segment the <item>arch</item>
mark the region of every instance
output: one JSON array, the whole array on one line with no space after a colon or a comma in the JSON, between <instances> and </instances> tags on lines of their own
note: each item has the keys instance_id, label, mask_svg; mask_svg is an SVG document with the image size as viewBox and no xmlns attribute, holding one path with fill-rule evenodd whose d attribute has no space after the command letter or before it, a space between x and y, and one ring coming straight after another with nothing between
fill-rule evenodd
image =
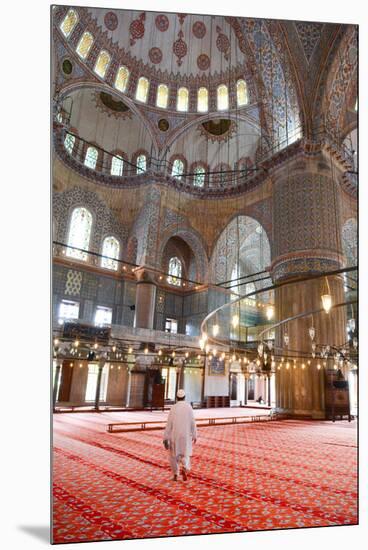
<instances>
[{"instance_id":1,"label":"arch","mask_svg":"<svg viewBox=\"0 0 368 550\"><path fill-rule=\"evenodd\" d=\"M91 33L87 31L85 32L84 32L77 46L76 51L80 58L84 59L83 60L87 58L91 49L94 39Z\"/></svg>"},{"instance_id":2,"label":"arch","mask_svg":"<svg viewBox=\"0 0 368 550\"><path fill-rule=\"evenodd\" d=\"M238 107L247 105L249 101L247 85L245 80L243 79L239 79L236 84L237 104Z\"/></svg>"},{"instance_id":3,"label":"arch","mask_svg":"<svg viewBox=\"0 0 368 550\"><path fill-rule=\"evenodd\" d=\"M167 279L168 283L175 286L182 286L181 278L183 275L183 265L181 260L176 256L174 256L169 259L168 266L168 273L169 275Z\"/></svg>"},{"instance_id":4,"label":"arch","mask_svg":"<svg viewBox=\"0 0 368 550\"><path fill-rule=\"evenodd\" d=\"M109 65L111 60L111 57L109 53L105 50L101 50L96 61L94 69L95 73L103 79L105 76Z\"/></svg>"},{"instance_id":5,"label":"arch","mask_svg":"<svg viewBox=\"0 0 368 550\"><path fill-rule=\"evenodd\" d=\"M180 87L178 90L177 95L177 110L183 112L184 112L188 111L189 99L189 92L188 88L184 87Z\"/></svg>"},{"instance_id":6,"label":"arch","mask_svg":"<svg viewBox=\"0 0 368 550\"><path fill-rule=\"evenodd\" d=\"M64 141L64 146L67 151L70 155L72 155L76 139L75 136L67 132Z\"/></svg>"},{"instance_id":7,"label":"arch","mask_svg":"<svg viewBox=\"0 0 368 550\"><path fill-rule=\"evenodd\" d=\"M93 170L96 169L97 162L98 158L98 150L96 147L90 146L88 146L86 152L84 161L84 165Z\"/></svg>"},{"instance_id":8,"label":"arch","mask_svg":"<svg viewBox=\"0 0 368 550\"><path fill-rule=\"evenodd\" d=\"M66 255L73 258L86 261L88 257L87 252L78 249L82 249L88 251L91 237L92 225L92 214L86 207L77 207L73 210L69 224L68 247L74 247L78 248L67 248Z\"/></svg>"},{"instance_id":9,"label":"arch","mask_svg":"<svg viewBox=\"0 0 368 550\"><path fill-rule=\"evenodd\" d=\"M217 111L221 111L229 109L229 96L228 89L227 85L223 84L222 84L217 87Z\"/></svg>"},{"instance_id":10,"label":"arch","mask_svg":"<svg viewBox=\"0 0 368 550\"><path fill-rule=\"evenodd\" d=\"M156 106L158 107L166 109L168 104L169 90L168 86L164 84L159 84L158 89L157 87Z\"/></svg>"},{"instance_id":11,"label":"arch","mask_svg":"<svg viewBox=\"0 0 368 550\"><path fill-rule=\"evenodd\" d=\"M143 76L139 78L136 90L136 92L135 99L139 101L145 103L147 102L149 86L149 81L145 76L144 78Z\"/></svg>"},{"instance_id":12,"label":"arch","mask_svg":"<svg viewBox=\"0 0 368 550\"><path fill-rule=\"evenodd\" d=\"M69 9L60 26L60 29L63 34L68 39L74 29L78 21L78 16L77 12L73 9Z\"/></svg>"},{"instance_id":13,"label":"arch","mask_svg":"<svg viewBox=\"0 0 368 550\"><path fill-rule=\"evenodd\" d=\"M210 281L214 283L218 283L230 280L235 266L241 262L243 263L242 271L239 264L237 270L243 274L249 274L244 272L254 268L253 272L262 270L269 266L271 262L271 252L270 243L265 229L256 219L247 215L238 214L230 220L219 236L214 247L210 262Z\"/></svg>"},{"instance_id":14,"label":"arch","mask_svg":"<svg viewBox=\"0 0 368 550\"><path fill-rule=\"evenodd\" d=\"M129 79L130 73L127 67L123 65L121 66L120 66L117 72L114 84L114 87L121 92L125 92L126 91Z\"/></svg>"},{"instance_id":15,"label":"arch","mask_svg":"<svg viewBox=\"0 0 368 550\"><path fill-rule=\"evenodd\" d=\"M204 87L200 87L198 90L197 95L197 111L202 113L208 111L208 89Z\"/></svg>"},{"instance_id":16,"label":"arch","mask_svg":"<svg viewBox=\"0 0 368 550\"><path fill-rule=\"evenodd\" d=\"M208 267L208 258L205 246L200 235L193 228L179 228L176 226L170 225L161 235L157 255L158 265L162 265L164 259L163 257L165 248L169 240L174 237L179 237L189 247L193 254L194 263L188 268L188 274L190 279L203 283L207 281Z\"/></svg>"},{"instance_id":17,"label":"arch","mask_svg":"<svg viewBox=\"0 0 368 550\"><path fill-rule=\"evenodd\" d=\"M103 257L101 259L101 267L112 270L117 271L118 269L118 263L116 260L120 258L120 243L118 239L111 235L104 237L102 245L102 253Z\"/></svg>"}]
</instances>

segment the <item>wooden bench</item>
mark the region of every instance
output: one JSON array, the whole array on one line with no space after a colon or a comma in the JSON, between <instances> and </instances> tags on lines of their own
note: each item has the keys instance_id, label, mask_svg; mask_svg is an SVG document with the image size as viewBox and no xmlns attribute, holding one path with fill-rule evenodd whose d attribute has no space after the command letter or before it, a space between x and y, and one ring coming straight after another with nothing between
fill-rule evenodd
<instances>
[{"instance_id":1,"label":"wooden bench","mask_svg":"<svg viewBox=\"0 0 368 550\"><path fill-rule=\"evenodd\" d=\"M268 421L272 419L271 415L253 415L251 416L239 416L221 417L199 418L196 419L196 423L197 427L203 427L221 425L225 425L247 423L253 422ZM131 422L109 423L106 430L110 433L118 433L130 431L153 430L164 429L166 425L167 420L160 420L154 421L135 421Z\"/></svg>"}]
</instances>

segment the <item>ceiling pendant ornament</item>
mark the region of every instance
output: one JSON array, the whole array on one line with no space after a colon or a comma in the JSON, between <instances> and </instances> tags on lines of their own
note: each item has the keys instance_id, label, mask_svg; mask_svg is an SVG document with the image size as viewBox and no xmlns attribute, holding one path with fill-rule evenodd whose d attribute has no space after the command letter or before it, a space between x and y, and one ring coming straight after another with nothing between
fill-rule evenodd
<instances>
[{"instance_id":1,"label":"ceiling pendant ornament","mask_svg":"<svg viewBox=\"0 0 368 550\"><path fill-rule=\"evenodd\" d=\"M198 56L197 61L197 65L200 70L204 71L209 69L210 65L210 61L209 57L206 54L202 54Z\"/></svg>"},{"instance_id":2,"label":"ceiling pendant ornament","mask_svg":"<svg viewBox=\"0 0 368 550\"><path fill-rule=\"evenodd\" d=\"M195 21L192 27L192 31L194 36L199 39L201 39L205 36L206 32L206 28L205 24L201 21Z\"/></svg>"},{"instance_id":3,"label":"ceiling pendant ornament","mask_svg":"<svg viewBox=\"0 0 368 550\"><path fill-rule=\"evenodd\" d=\"M224 54L225 59L227 60L229 59L230 49L230 42L227 36L223 33L222 34L222 29L218 26L216 26L216 31L218 34L216 41L216 45L219 51Z\"/></svg>"},{"instance_id":4,"label":"ceiling pendant ornament","mask_svg":"<svg viewBox=\"0 0 368 550\"><path fill-rule=\"evenodd\" d=\"M145 12L142 12L139 17L138 19L132 21L129 27L131 37L130 40L130 45L133 46L136 42L136 41L140 39L144 36L145 30L144 22L146 18L146 16Z\"/></svg>"},{"instance_id":5,"label":"ceiling pendant ornament","mask_svg":"<svg viewBox=\"0 0 368 550\"><path fill-rule=\"evenodd\" d=\"M163 56L161 49L157 47L154 47L149 50L149 57L150 61L154 64L157 64L161 63Z\"/></svg>"},{"instance_id":6,"label":"ceiling pendant ornament","mask_svg":"<svg viewBox=\"0 0 368 550\"><path fill-rule=\"evenodd\" d=\"M160 14L156 16L155 21L156 28L161 32L164 32L168 30L169 26L169 20L167 16L163 14Z\"/></svg>"},{"instance_id":7,"label":"ceiling pendant ornament","mask_svg":"<svg viewBox=\"0 0 368 550\"><path fill-rule=\"evenodd\" d=\"M118 18L116 14L112 11L110 11L105 14L104 20L104 24L108 30L112 31L116 30L116 29L118 25Z\"/></svg>"},{"instance_id":8,"label":"ceiling pendant ornament","mask_svg":"<svg viewBox=\"0 0 368 550\"><path fill-rule=\"evenodd\" d=\"M183 39L184 34L182 30L180 30L178 34L178 39L174 42L173 47L173 52L177 58L177 63L179 66L182 64L182 60L187 54L187 45L185 41Z\"/></svg>"}]
</instances>

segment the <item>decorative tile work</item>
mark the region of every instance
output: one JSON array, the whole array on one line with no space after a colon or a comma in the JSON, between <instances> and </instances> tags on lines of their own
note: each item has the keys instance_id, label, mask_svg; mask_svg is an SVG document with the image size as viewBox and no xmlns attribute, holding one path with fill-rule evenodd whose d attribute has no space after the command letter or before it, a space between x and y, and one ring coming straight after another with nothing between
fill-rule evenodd
<instances>
[{"instance_id":1,"label":"decorative tile work","mask_svg":"<svg viewBox=\"0 0 368 550\"><path fill-rule=\"evenodd\" d=\"M342 228L342 247L346 260L346 265L348 267L357 265L358 237L358 230L356 218L352 218L347 220L344 224Z\"/></svg>"},{"instance_id":2,"label":"decorative tile work","mask_svg":"<svg viewBox=\"0 0 368 550\"><path fill-rule=\"evenodd\" d=\"M303 47L303 50L307 60L309 62L316 47L320 39L323 30L324 24L312 22L294 22L299 38Z\"/></svg>"},{"instance_id":3,"label":"decorative tile work","mask_svg":"<svg viewBox=\"0 0 368 550\"><path fill-rule=\"evenodd\" d=\"M65 295L72 295L76 296L80 294L81 287L82 281L82 272L77 271L73 270L69 270L67 273L67 277L65 285Z\"/></svg>"},{"instance_id":4,"label":"decorative tile work","mask_svg":"<svg viewBox=\"0 0 368 550\"><path fill-rule=\"evenodd\" d=\"M55 192L53 195L53 215L57 221L57 233L56 240L63 243L67 243L70 217L75 207L79 206L83 206L89 209L93 215L92 232L90 242L89 250L96 252L101 252L103 239L108 235L112 235L119 239L124 254L128 233L128 228L121 225L116 219L111 209L99 198L97 194L78 187L75 187L62 193Z\"/></svg>"},{"instance_id":5,"label":"decorative tile work","mask_svg":"<svg viewBox=\"0 0 368 550\"><path fill-rule=\"evenodd\" d=\"M142 12L139 17L138 19L132 21L129 28L131 37L130 40L130 45L133 46L136 42L136 41L140 39L144 36L145 30L144 22L146 18L146 16L145 12Z\"/></svg>"},{"instance_id":6,"label":"decorative tile work","mask_svg":"<svg viewBox=\"0 0 368 550\"><path fill-rule=\"evenodd\" d=\"M104 23L105 25L108 30L112 31L116 30L116 29L118 25L118 19L117 15L114 12L110 11L105 14L104 19Z\"/></svg>"}]
</instances>

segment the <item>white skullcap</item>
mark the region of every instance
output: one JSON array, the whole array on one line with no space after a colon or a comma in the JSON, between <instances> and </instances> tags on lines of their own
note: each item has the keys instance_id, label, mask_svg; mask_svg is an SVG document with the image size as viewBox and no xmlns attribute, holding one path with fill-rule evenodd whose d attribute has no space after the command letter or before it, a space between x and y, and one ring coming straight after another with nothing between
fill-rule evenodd
<instances>
[{"instance_id":1,"label":"white skullcap","mask_svg":"<svg viewBox=\"0 0 368 550\"><path fill-rule=\"evenodd\" d=\"M184 398L185 396L185 391L183 389L179 389L177 393L177 397L180 398Z\"/></svg>"}]
</instances>

